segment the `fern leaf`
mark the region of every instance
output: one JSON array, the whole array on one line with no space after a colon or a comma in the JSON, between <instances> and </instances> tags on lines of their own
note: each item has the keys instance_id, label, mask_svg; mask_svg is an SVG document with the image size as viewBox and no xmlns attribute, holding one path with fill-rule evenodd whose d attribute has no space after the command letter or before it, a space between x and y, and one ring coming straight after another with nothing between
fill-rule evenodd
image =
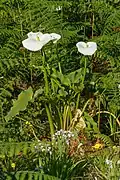
<instances>
[{"instance_id":1,"label":"fern leaf","mask_svg":"<svg viewBox=\"0 0 120 180\"><path fill-rule=\"evenodd\" d=\"M84 112L84 115L85 119L89 122L87 123L91 123L89 124L93 126L93 129L95 133L99 133L99 128L98 130L97 124L93 119L88 113Z\"/></svg>"},{"instance_id":2,"label":"fern leaf","mask_svg":"<svg viewBox=\"0 0 120 180\"><path fill-rule=\"evenodd\" d=\"M110 137L104 134L97 134L94 136L102 140L106 146L113 146L113 143Z\"/></svg>"}]
</instances>

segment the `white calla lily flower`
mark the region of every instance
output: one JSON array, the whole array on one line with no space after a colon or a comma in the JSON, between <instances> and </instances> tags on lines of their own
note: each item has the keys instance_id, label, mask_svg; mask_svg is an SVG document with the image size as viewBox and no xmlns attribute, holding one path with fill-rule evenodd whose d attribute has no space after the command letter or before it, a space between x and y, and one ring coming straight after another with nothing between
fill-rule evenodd
<instances>
[{"instance_id":1,"label":"white calla lily flower","mask_svg":"<svg viewBox=\"0 0 120 180\"><path fill-rule=\"evenodd\" d=\"M82 42L78 42L76 45L78 49L79 52L84 55L93 55L97 49L97 44L94 42L86 42L88 43Z\"/></svg>"},{"instance_id":2,"label":"white calla lily flower","mask_svg":"<svg viewBox=\"0 0 120 180\"><path fill-rule=\"evenodd\" d=\"M55 40L52 42L55 43L61 38L61 35L55 33L51 33L50 36L51 36L51 40Z\"/></svg>"},{"instance_id":3,"label":"white calla lily flower","mask_svg":"<svg viewBox=\"0 0 120 180\"><path fill-rule=\"evenodd\" d=\"M27 34L28 38L22 41L23 46L27 49L31 51L38 51L45 45L50 41L52 40L56 40L52 42L55 43L62 37L58 34L54 33L48 34L44 34L40 32L35 33L31 32Z\"/></svg>"}]
</instances>

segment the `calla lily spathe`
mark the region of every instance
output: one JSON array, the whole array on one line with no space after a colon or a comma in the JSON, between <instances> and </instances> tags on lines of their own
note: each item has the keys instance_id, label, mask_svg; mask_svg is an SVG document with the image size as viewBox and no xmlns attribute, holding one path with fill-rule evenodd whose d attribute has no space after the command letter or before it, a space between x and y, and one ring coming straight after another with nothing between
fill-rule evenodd
<instances>
[{"instance_id":1,"label":"calla lily spathe","mask_svg":"<svg viewBox=\"0 0 120 180\"><path fill-rule=\"evenodd\" d=\"M88 43L82 42L78 42L76 45L78 49L79 52L84 55L93 55L97 49L97 44L94 42L86 42Z\"/></svg>"},{"instance_id":2,"label":"calla lily spathe","mask_svg":"<svg viewBox=\"0 0 120 180\"><path fill-rule=\"evenodd\" d=\"M28 38L22 41L23 46L27 49L31 51L38 51L45 45L50 41L53 40L53 43L56 43L61 37L60 35L55 33L47 34L48 33L44 34L40 32L36 32L36 33L31 32L27 34Z\"/></svg>"}]
</instances>

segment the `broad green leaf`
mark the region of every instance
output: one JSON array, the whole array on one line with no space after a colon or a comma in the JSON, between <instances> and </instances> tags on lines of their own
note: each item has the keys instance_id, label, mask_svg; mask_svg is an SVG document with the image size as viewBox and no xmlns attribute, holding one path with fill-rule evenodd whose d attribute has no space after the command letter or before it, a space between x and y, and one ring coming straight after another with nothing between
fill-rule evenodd
<instances>
[{"instance_id":1,"label":"broad green leaf","mask_svg":"<svg viewBox=\"0 0 120 180\"><path fill-rule=\"evenodd\" d=\"M33 92L31 87L28 88L28 89L20 93L17 100L13 103L13 106L6 117L5 118L7 121L10 120L10 119L18 114L19 114L20 111L24 111L25 110L27 106L29 101L32 100Z\"/></svg>"},{"instance_id":2,"label":"broad green leaf","mask_svg":"<svg viewBox=\"0 0 120 180\"><path fill-rule=\"evenodd\" d=\"M74 80L76 71L70 73L66 76L70 79L71 83L74 83Z\"/></svg>"},{"instance_id":3,"label":"broad green leaf","mask_svg":"<svg viewBox=\"0 0 120 180\"><path fill-rule=\"evenodd\" d=\"M61 83L67 86L71 86L71 84L70 80L67 76L63 76L60 80L61 80Z\"/></svg>"},{"instance_id":4,"label":"broad green leaf","mask_svg":"<svg viewBox=\"0 0 120 180\"><path fill-rule=\"evenodd\" d=\"M88 113L84 112L84 116L87 121L93 126L93 129L95 133L99 133L99 128L98 130L97 124L94 120Z\"/></svg>"}]
</instances>

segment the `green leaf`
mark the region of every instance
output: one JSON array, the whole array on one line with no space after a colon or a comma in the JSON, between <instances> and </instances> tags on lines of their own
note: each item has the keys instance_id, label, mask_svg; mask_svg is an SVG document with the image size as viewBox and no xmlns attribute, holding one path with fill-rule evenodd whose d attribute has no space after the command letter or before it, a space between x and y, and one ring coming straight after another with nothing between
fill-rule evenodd
<instances>
[{"instance_id":1,"label":"green leaf","mask_svg":"<svg viewBox=\"0 0 120 180\"><path fill-rule=\"evenodd\" d=\"M42 87L40 88L39 89L35 91L34 98L35 99L36 98L44 92L44 89Z\"/></svg>"},{"instance_id":2,"label":"green leaf","mask_svg":"<svg viewBox=\"0 0 120 180\"><path fill-rule=\"evenodd\" d=\"M94 120L88 113L84 112L84 115L85 119L94 127L92 127L95 133L99 133L99 128L98 130L97 124Z\"/></svg>"},{"instance_id":3,"label":"green leaf","mask_svg":"<svg viewBox=\"0 0 120 180\"><path fill-rule=\"evenodd\" d=\"M27 172L22 172L20 176L20 180L22 180L26 178L26 176Z\"/></svg>"},{"instance_id":4,"label":"green leaf","mask_svg":"<svg viewBox=\"0 0 120 180\"><path fill-rule=\"evenodd\" d=\"M61 80L61 83L67 86L71 86L71 84L70 80L67 76L63 76L60 80Z\"/></svg>"},{"instance_id":5,"label":"green leaf","mask_svg":"<svg viewBox=\"0 0 120 180\"><path fill-rule=\"evenodd\" d=\"M18 114L19 114L20 111L24 111L25 110L27 106L29 101L32 100L33 92L31 87L28 88L28 89L20 93L17 100L13 103L13 106L6 117L5 118L7 121L10 120L10 119Z\"/></svg>"},{"instance_id":6,"label":"green leaf","mask_svg":"<svg viewBox=\"0 0 120 180\"><path fill-rule=\"evenodd\" d=\"M59 95L60 96L64 96L65 98L67 94L68 96L68 94L65 90L64 92L64 88L63 88L58 91Z\"/></svg>"}]
</instances>

